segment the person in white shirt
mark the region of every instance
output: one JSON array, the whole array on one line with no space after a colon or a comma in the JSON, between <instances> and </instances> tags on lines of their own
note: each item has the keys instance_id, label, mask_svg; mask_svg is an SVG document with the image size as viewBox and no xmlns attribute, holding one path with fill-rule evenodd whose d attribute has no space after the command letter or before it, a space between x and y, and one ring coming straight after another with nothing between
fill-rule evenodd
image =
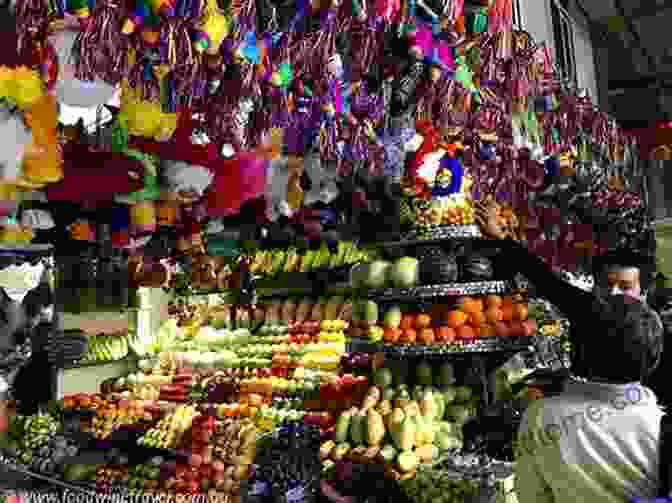
<instances>
[{"instance_id":1,"label":"person in white shirt","mask_svg":"<svg viewBox=\"0 0 672 503\"><path fill-rule=\"evenodd\" d=\"M581 364L590 371L584 380L572 379L561 395L533 402L525 413L520 426L516 449L516 490L519 503L627 503L633 497L655 498L658 490L658 456L660 421L664 413L652 391L640 384L658 365L662 351L662 327L659 317L644 303L628 295L615 295L595 300L592 317L585 320L582 339Z\"/></svg>"}]
</instances>

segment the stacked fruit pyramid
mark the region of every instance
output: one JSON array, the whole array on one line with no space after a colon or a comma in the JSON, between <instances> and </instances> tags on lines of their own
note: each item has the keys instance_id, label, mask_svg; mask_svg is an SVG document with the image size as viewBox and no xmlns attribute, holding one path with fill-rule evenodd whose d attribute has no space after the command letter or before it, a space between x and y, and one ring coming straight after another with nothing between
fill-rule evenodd
<instances>
[{"instance_id":1,"label":"stacked fruit pyramid","mask_svg":"<svg viewBox=\"0 0 672 503\"><path fill-rule=\"evenodd\" d=\"M380 309L377 303L371 300L363 301L358 310L364 313L367 337L373 342L384 342L388 344L412 344L427 345L444 344L496 337L528 337L537 335L537 321L528 318L527 302L518 296L510 296L486 295L488 296L462 297L453 303L435 303L428 312L407 311L399 305L389 305L381 321L379 315ZM361 328L354 334L363 334Z\"/></svg>"},{"instance_id":2,"label":"stacked fruit pyramid","mask_svg":"<svg viewBox=\"0 0 672 503\"><path fill-rule=\"evenodd\" d=\"M375 385L369 389L360 405L343 412L338 418L333 439L323 443L320 450L325 470L337 462L345 459L357 463L379 463L384 465L389 476L397 480L414 478L418 465L436 460L442 451L462 449L462 425L477 414L480 404L479 395L468 386L454 386L453 369L448 363L434 370L428 362L419 362L415 368L415 375L410 378L416 383L412 388L405 383L405 378L399 374L395 378L391 369L383 368L375 372ZM435 387L434 383L451 383Z\"/></svg>"}]
</instances>

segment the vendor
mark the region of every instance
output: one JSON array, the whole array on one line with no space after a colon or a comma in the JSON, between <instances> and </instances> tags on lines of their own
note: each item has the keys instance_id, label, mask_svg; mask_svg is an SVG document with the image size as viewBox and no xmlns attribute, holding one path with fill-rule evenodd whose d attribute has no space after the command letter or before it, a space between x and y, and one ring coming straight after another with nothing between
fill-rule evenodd
<instances>
[{"instance_id":1,"label":"vendor","mask_svg":"<svg viewBox=\"0 0 672 503\"><path fill-rule=\"evenodd\" d=\"M3 401L11 394L19 403L19 413L36 413L39 404L48 402L52 396L52 388L55 382L46 347L53 330L54 316L54 297L49 280L50 271L43 266L41 258L37 257L31 263L22 257L1 257L0 262L0 305L0 367L3 390Z\"/></svg>"},{"instance_id":2,"label":"vendor","mask_svg":"<svg viewBox=\"0 0 672 503\"><path fill-rule=\"evenodd\" d=\"M526 248L511 239L512 234L498 222L496 203L492 200L477 205L476 218L485 234L498 240L497 245L501 245L508 264L516 264L519 272L535 285L541 295L557 306L570 322L570 330L569 337L572 348L572 373L578 377L586 377L591 369L583 368L582 362L586 360L581 357L582 346L581 339L590 335L581 328L592 315L590 308L596 296L624 294L641 300L645 300L654 264L646 258L633 252L619 251L608 254L595 261L594 267L596 284L595 292L587 292L566 282L551 271L548 265L540 258L528 252ZM666 394L659 386L655 386L654 393Z\"/></svg>"}]
</instances>

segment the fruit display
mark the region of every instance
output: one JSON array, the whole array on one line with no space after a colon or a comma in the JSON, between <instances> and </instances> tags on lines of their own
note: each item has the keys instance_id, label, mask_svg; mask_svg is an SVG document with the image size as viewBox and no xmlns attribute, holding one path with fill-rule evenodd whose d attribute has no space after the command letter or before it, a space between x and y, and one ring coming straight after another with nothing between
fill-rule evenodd
<instances>
[{"instance_id":1,"label":"fruit display","mask_svg":"<svg viewBox=\"0 0 672 503\"><path fill-rule=\"evenodd\" d=\"M416 503L459 503L471 501L492 501L498 503L505 503L513 500L509 497L514 491L514 480L510 469L503 468L499 474L491 473L491 468L479 465L480 460L470 456L454 456L449 468L440 464L430 467L420 467L415 478L402 482L401 487L405 494ZM472 474L459 469L461 465L468 468Z\"/></svg>"},{"instance_id":2,"label":"fruit display","mask_svg":"<svg viewBox=\"0 0 672 503\"><path fill-rule=\"evenodd\" d=\"M367 336L371 342L391 344L429 346L497 337L529 337L537 335L537 320L529 319L527 302L518 296L507 296L489 295L474 297L461 297L452 302L443 304L435 303L428 312L420 312L404 311L400 305L391 305L387 308L380 324L379 317L381 310L376 302L368 300L355 304L353 313L363 313L354 320L349 334L353 337Z\"/></svg>"},{"instance_id":3,"label":"fruit display","mask_svg":"<svg viewBox=\"0 0 672 503\"><path fill-rule=\"evenodd\" d=\"M17 458L25 463L29 464L32 460L33 452L49 445L59 429L59 425L56 419L52 416L48 414L39 414L32 416L17 416L13 417L10 425L8 438L11 440L10 448L15 450Z\"/></svg>"},{"instance_id":4,"label":"fruit display","mask_svg":"<svg viewBox=\"0 0 672 503\"><path fill-rule=\"evenodd\" d=\"M551 318L530 305L522 294L444 295L432 302L385 300L384 289L405 290L466 280L486 283L494 277L494 265L487 256L474 253L461 257L459 252L426 247L417 256L405 255L390 261L375 259L352 269L353 295L273 297L249 308L225 304L182 307L182 320L162 329L171 336L155 338L154 354L139 361L137 370L108 382L100 395L77 395L63 400L66 409L94 411L92 420L80 419L80 429L116 448L117 439L127 436L136 449L149 449L150 458L128 465L133 456L111 456L107 465L68 475L96 479L102 491L120 490L141 493L205 495L239 501L245 489L252 498L282 495L291 502L314 492L321 473L343 470L347 464L377 465L386 478L401 484L406 494L418 501L462 501L491 490L464 473L435 481L442 494L429 487L433 468L448 459L458 464L482 437L472 438L484 409L483 397L488 396L482 381L462 372L464 364L431 355L441 347L463 346L480 340L526 338L539 333L537 319ZM390 359L360 351L346 346L357 340L367 340L383 348L426 348L428 358ZM40 437L39 445L22 456L26 463L57 475L65 472L52 462L51 443ZM489 455L507 457L508 449L485 450Z\"/></svg>"},{"instance_id":5,"label":"fruit display","mask_svg":"<svg viewBox=\"0 0 672 503\"><path fill-rule=\"evenodd\" d=\"M297 272L308 272L320 269L333 269L341 266L354 264L360 262L367 262L370 254L364 250L358 249L355 243L348 241L338 241L333 251L325 242L317 249L309 249L300 251L293 246L287 249L259 250L251 257L250 266L250 271L254 273L272 276L282 272L288 273Z\"/></svg>"},{"instance_id":6,"label":"fruit display","mask_svg":"<svg viewBox=\"0 0 672 503\"><path fill-rule=\"evenodd\" d=\"M318 427L307 425L288 425L278 429L276 433L258 448L256 463L259 467L255 472L252 482L249 495L255 497L272 496L276 498L283 498L282 501L298 501L305 500L298 495L304 495L306 501L312 501L311 495L315 492L319 483L320 469L320 461L318 455L320 447L320 432Z\"/></svg>"},{"instance_id":7,"label":"fruit display","mask_svg":"<svg viewBox=\"0 0 672 503\"><path fill-rule=\"evenodd\" d=\"M134 401L123 400L116 403L107 403L98 407L95 412L97 413L92 420L92 431L97 438L102 439L106 439L110 437L114 431L123 426L134 425L144 421L153 421L154 415L149 410L139 405Z\"/></svg>"},{"instance_id":8,"label":"fruit display","mask_svg":"<svg viewBox=\"0 0 672 503\"><path fill-rule=\"evenodd\" d=\"M369 389L360 405L343 412L338 418L333 439L325 441L320 448L320 455L323 461L329 460L335 462L346 459L356 463L378 462L385 465L390 475L397 480L412 477L419 464L431 462L436 459L441 451L460 449L462 445L462 425L478 412L479 400L470 387L447 385L441 389L433 387L431 369L423 362L417 366L416 384L412 389L403 383L393 387L393 379L388 369L382 369L376 372L375 379L376 385ZM439 372L445 378L445 369Z\"/></svg>"},{"instance_id":9,"label":"fruit display","mask_svg":"<svg viewBox=\"0 0 672 503\"><path fill-rule=\"evenodd\" d=\"M419 262L416 257L408 256L404 256L392 262L383 260L376 260L368 264L361 265L354 269L351 275L351 283L354 288L359 288L380 289L388 287L401 288L410 288L419 284Z\"/></svg>"},{"instance_id":10,"label":"fruit display","mask_svg":"<svg viewBox=\"0 0 672 503\"><path fill-rule=\"evenodd\" d=\"M204 493L211 489L226 494L238 493L240 489L240 482L247 479L249 475L256 456L256 429L252 421L229 418L222 421L217 420L211 415L202 414L195 417L190 431L190 436L185 442L189 452L189 465L201 473L199 490Z\"/></svg>"},{"instance_id":11,"label":"fruit display","mask_svg":"<svg viewBox=\"0 0 672 503\"><path fill-rule=\"evenodd\" d=\"M126 335L99 335L97 336L88 337L88 347L87 352L83 355L81 363L101 363L119 360L125 358L129 352L128 340Z\"/></svg>"},{"instance_id":12,"label":"fruit display","mask_svg":"<svg viewBox=\"0 0 672 503\"><path fill-rule=\"evenodd\" d=\"M10 420L8 431L2 437L2 445L4 452L30 470L43 476L52 477L59 477L67 481L78 482L90 480L93 474L90 466L76 464L76 457L80 451L79 445L64 433L63 426L56 417L49 414L39 414L34 416L13 416Z\"/></svg>"},{"instance_id":13,"label":"fruit display","mask_svg":"<svg viewBox=\"0 0 672 503\"><path fill-rule=\"evenodd\" d=\"M455 225L470 225L475 223L475 216L473 204L471 198L460 197L462 198L445 198L435 199L431 201L419 200L415 202L415 225L421 229L426 229L438 226Z\"/></svg>"},{"instance_id":14,"label":"fruit display","mask_svg":"<svg viewBox=\"0 0 672 503\"><path fill-rule=\"evenodd\" d=\"M176 448L181 440L183 435L189 430L196 415L196 408L192 405L180 405L173 413L169 414L160 420L157 424L143 435L137 442L141 445L159 448Z\"/></svg>"}]
</instances>

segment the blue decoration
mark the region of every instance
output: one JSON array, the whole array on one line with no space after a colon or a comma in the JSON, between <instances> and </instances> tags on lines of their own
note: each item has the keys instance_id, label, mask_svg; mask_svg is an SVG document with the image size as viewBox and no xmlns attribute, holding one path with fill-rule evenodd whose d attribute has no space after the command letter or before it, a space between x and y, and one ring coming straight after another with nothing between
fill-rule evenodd
<instances>
[{"instance_id":1,"label":"blue decoration","mask_svg":"<svg viewBox=\"0 0 672 503\"><path fill-rule=\"evenodd\" d=\"M482 161L491 161L495 160L496 156L496 148L495 144L488 143L481 145L479 152L479 156Z\"/></svg>"},{"instance_id":2,"label":"blue decoration","mask_svg":"<svg viewBox=\"0 0 672 503\"><path fill-rule=\"evenodd\" d=\"M556 179L559 175L560 171L560 164L559 159L555 156L550 156L544 163L544 189L548 188Z\"/></svg>"},{"instance_id":3,"label":"blue decoration","mask_svg":"<svg viewBox=\"0 0 672 503\"><path fill-rule=\"evenodd\" d=\"M545 161L544 165L544 169L545 177L554 178L558 176L560 172L560 164L559 159L555 156L551 156Z\"/></svg>"},{"instance_id":4,"label":"blue decoration","mask_svg":"<svg viewBox=\"0 0 672 503\"><path fill-rule=\"evenodd\" d=\"M440 167L435 180L432 195L435 197L445 197L459 192L462 186L464 171L460 162L447 154L440 160ZM442 172L442 171L447 170L450 174L450 180L448 181L442 177Z\"/></svg>"},{"instance_id":5,"label":"blue decoration","mask_svg":"<svg viewBox=\"0 0 672 503\"><path fill-rule=\"evenodd\" d=\"M246 34L245 41L242 45L240 52L241 56L248 60L250 62L254 64L260 64L260 56L259 51L257 45L257 39L256 32L251 31Z\"/></svg>"},{"instance_id":6,"label":"blue decoration","mask_svg":"<svg viewBox=\"0 0 672 503\"><path fill-rule=\"evenodd\" d=\"M124 205L119 206L113 206L111 210L111 215L110 230L113 232L123 231L128 229L130 225L130 214L128 206Z\"/></svg>"}]
</instances>

